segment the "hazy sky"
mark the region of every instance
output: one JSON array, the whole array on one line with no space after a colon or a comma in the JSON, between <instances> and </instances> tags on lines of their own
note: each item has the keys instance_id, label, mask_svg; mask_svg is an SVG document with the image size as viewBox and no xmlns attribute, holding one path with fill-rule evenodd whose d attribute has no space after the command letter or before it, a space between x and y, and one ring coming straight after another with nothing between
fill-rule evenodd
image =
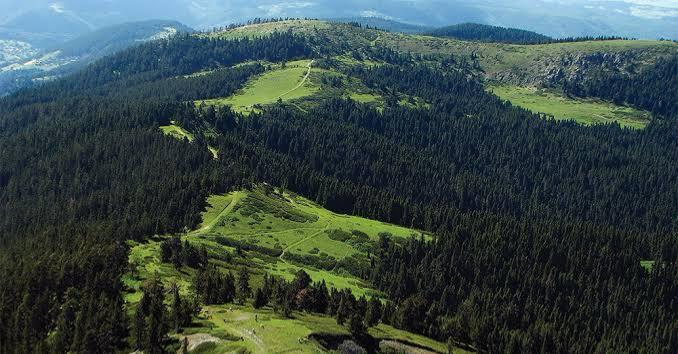
<instances>
[{"instance_id":1,"label":"hazy sky","mask_svg":"<svg viewBox=\"0 0 678 354\"><path fill-rule=\"evenodd\" d=\"M509 26L520 26L547 32L553 27L552 34L573 32L579 27L589 30L595 28L602 32L616 32L627 35L638 33L642 36L668 32L668 36L674 36L678 27L678 0L294 0L290 1L274 0L0 0L0 21L4 21L22 12L30 10L55 11L92 25L106 24L153 18L178 20L199 29L222 25L256 17L329 17L374 16L422 24L439 25L470 21ZM654 26L661 28L653 32L642 32Z\"/></svg>"}]
</instances>

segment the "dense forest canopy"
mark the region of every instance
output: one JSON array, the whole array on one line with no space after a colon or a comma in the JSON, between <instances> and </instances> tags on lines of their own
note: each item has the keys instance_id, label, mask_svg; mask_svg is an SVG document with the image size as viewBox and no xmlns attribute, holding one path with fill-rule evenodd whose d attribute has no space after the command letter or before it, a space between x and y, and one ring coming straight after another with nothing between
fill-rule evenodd
<instances>
[{"instance_id":1,"label":"dense forest canopy","mask_svg":"<svg viewBox=\"0 0 678 354\"><path fill-rule=\"evenodd\" d=\"M488 42L526 44L545 43L553 40L553 38L534 32L519 29L494 26L472 23L464 23L445 27L439 28L430 32L430 35L441 37L448 37L463 40L470 40Z\"/></svg>"},{"instance_id":2,"label":"dense forest canopy","mask_svg":"<svg viewBox=\"0 0 678 354\"><path fill-rule=\"evenodd\" d=\"M450 338L489 352L603 352L626 351L673 353L678 350L678 233L678 129L677 102L653 74L627 80L601 75L572 94L606 96L600 89L612 79L626 101L645 107L662 116L643 130L624 129L615 124L587 127L545 119L490 95L458 62L449 61L446 71L385 49L372 53L384 62L380 66L341 68L342 72L385 95L383 110L342 98L329 98L307 111L279 103L247 116L222 108L195 106L194 100L230 96L250 78L266 69L252 60L276 62L329 56L300 36L284 33L261 38L229 41L190 35L142 45L102 60L71 77L0 100L0 324L1 353L60 352L64 347L74 352L110 352L126 349L130 320L123 311L120 280L127 258L126 240L196 228L208 195L264 182L299 193L336 212L354 214L430 231L438 237L401 244L383 241L374 265L355 273L386 293L396 307L395 326L443 340ZM157 128L172 121L195 133L209 129L210 135L198 135L193 143L162 136ZM430 107L410 107L399 104L396 92L426 99ZM150 294L137 320L152 321L154 309ZM675 59L656 64L661 72L676 78ZM647 103L640 98L646 92L669 97L660 104ZM220 148L217 161L207 151L207 144ZM640 267L640 260L654 260L652 271ZM214 70L207 76L190 75L205 70Z\"/></svg>"},{"instance_id":3,"label":"dense forest canopy","mask_svg":"<svg viewBox=\"0 0 678 354\"><path fill-rule=\"evenodd\" d=\"M597 97L607 99L620 104L630 104L648 110L661 117L670 118L678 116L678 54L667 58L662 58L653 65L646 68L636 75L632 75L606 70L599 70L586 77L566 81L563 88L566 94L585 97Z\"/></svg>"}]
</instances>

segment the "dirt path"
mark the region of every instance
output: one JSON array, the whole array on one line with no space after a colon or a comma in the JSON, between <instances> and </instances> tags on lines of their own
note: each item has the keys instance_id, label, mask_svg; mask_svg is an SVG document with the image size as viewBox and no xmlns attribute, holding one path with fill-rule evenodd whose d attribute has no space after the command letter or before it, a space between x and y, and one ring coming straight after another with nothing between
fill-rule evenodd
<instances>
[{"instance_id":1,"label":"dirt path","mask_svg":"<svg viewBox=\"0 0 678 354\"><path fill-rule=\"evenodd\" d=\"M277 97L276 96L276 100L282 98L300 88L305 84L308 79L309 78L314 60L312 60L308 63L307 68L307 72L300 83L296 86L290 90L284 93Z\"/></svg>"},{"instance_id":2,"label":"dirt path","mask_svg":"<svg viewBox=\"0 0 678 354\"><path fill-rule=\"evenodd\" d=\"M214 220L209 223L201 228L193 232L194 234L208 231L213 228L222 217L226 214L230 213L241 199L241 193L236 191L233 195L231 202L220 212L218 216L214 218Z\"/></svg>"},{"instance_id":3,"label":"dirt path","mask_svg":"<svg viewBox=\"0 0 678 354\"><path fill-rule=\"evenodd\" d=\"M382 35L380 34L378 34L376 38L372 41L371 41L370 45L373 47L376 46L377 42L381 39Z\"/></svg>"},{"instance_id":4,"label":"dirt path","mask_svg":"<svg viewBox=\"0 0 678 354\"><path fill-rule=\"evenodd\" d=\"M279 257L279 258L283 263L288 264L286 260L284 259L284 255L292 248L304 243L312 239L313 239L322 233L329 229L330 223L328 222L326 226L322 229L315 233L299 241L292 244L285 248Z\"/></svg>"}]
</instances>

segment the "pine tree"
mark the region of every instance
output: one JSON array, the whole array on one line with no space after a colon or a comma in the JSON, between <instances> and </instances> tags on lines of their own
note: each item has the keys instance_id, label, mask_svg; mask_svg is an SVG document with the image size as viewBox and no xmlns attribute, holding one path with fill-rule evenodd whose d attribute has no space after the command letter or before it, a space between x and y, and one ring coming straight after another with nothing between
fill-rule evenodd
<instances>
[{"instance_id":1,"label":"pine tree","mask_svg":"<svg viewBox=\"0 0 678 354\"><path fill-rule=\"evenodd\" d=\"M359 313L355 312L350 316L348 327L351 334L356 338L361 338L367 333L367 329L364 323L364 319Z\"/></svg>"},{"instance_id":2,"label":"pine tree","mask_svg":"<svg viewBox=\"0 0 678 354\"><path fill-rule=\"evenodd\" d=\"M336 318L336 320L339 325L343 325L350 315L351 313L351 309L347 299L345 296L342 296L339 305L337 309Z\"/></svg>"},{"instance_id":3,"label":"pine tree","mask_svg":"<svg viewBox=\"0 0 678 354\"><path fill-rule=\"evenodd\" d=\"M173 283L170 288L172 293L172 317L174 332L177 333L179 332L181 324L182 312L184 308L179 292L179 286L175 283Z\"/></svg>"},{"instance_id":4,"label":"pine tree","mask_svg":"<svg viewBox=\"0 0 678 354\"><path fill-rule=\"evenodd\" d=\"M238 288L237 295L238 301L243 305L251 295L251 289L249 283L250 278L249 273L246 267L242 267L239 272L238 279Z\"/></svg>"},{"instance_id":5,"label":"pine tree","mask_svg":"<svg viewBox=\"0 0 678 354\"><path fill-rule=\"evenodd\" d=\"M259 309L265 306L267 302L266 296L260 287L256 289L253 301L253 306L255 309Z\"/></svg>"},{"instance_id":6,"label":"pine tree","mask_svg":"<svg viewBox=\"0 0 678 354\"><path fill-rule=\"evenodd\" d=\"M380 320L382 313L382 308L381 301L376 298L371 298L368 305L365 317L365 323L368 327L372 327L378 324Z\"/></svg>"}]
</instances>

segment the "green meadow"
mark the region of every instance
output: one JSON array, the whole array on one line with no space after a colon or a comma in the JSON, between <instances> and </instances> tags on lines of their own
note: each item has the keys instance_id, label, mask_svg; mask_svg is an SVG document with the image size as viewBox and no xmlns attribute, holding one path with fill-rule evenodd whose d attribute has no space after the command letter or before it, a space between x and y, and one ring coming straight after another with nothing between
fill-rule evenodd
<instances>
[{"instance_id":1,"label":"green meadow","mask_svg":"<svg viewBox=\"0 0 678 354\"><path fill-rule=\"evenodd\" d=\"M244 86L241 90L231 97L197 101L196 103L199 104L222 106L229 105L234 111L246 114L258 111L261 105L271 104L280 101L288 101L310 96L318 91L319 87L308 80L312 68L312 60L302 60L288 63L283 67L273 69L253 79Z\"/></svg>"},{"instance_id":2,"label":"green meadow","mask_svg":"<svg viewBox=\"0 0 678 354\"><path fill-rule=\"evenodd\" d=\"M230 306L206 306L195 326L188 329L178 337L187 337L189 342L196 341L195 346L191 353L231 353L235 352L254 353L323 353L313 336L349 336L346 327L338 325L333 318L305 313L297 313L291 318L284 318L267 308L256 310L246 306L228 305ZM447 353L447 345L428 338L399 330L389 326L379 325L369 330L370 334L380 342L380 347L407 348L406 353ZM455 353L467 353L460 348L455 348Z\"/></svg>"},{"instance_id":3,"label":"green meadow","mask_svg":"<svg viewBox=\"0 0 678 354\"><path fill-rule=\"evenodd\" d=\"M263 185L250 189L208 197L206 210L202 214L202 221L196 230L179 235L182 240L207 250L211 263L221 271L235 273L243 267L247 267L251 275L251 286L256 289L261 286L264 273L292 280L296 272L303 269L316 281L324 280L330 288L349 289L357 296L382 296L363 281L340 269L324 269L309 263L301 262L295 256L329 257L340 261L349 257L363 256L370 252L380 237L388 237L400 243L411 237L432 237L415 230L358 217L336 214L303 197ZM267 307L257 310L247 305L228 304L219 306L204 306L192 326L173 336L181 343L186 336L191 353L269 353L280 352L313 353L325 352L316 341L316 336L349 336L346 327L337 324L334 318L317 314L294 313L291 318L284 318ZM141 287L145 280L158 275L166 286L176 283L180 287L182 295L191 296L191 282L197 271L185 266L177 268L172 264L160 262L160 243L171 236L156 236L143 243L130 241L129 270L122 279L126 289L125 302L130 315L141 298ZM426 352L439 353L447 352L447 346L437 341L381 324L369 330L382 349L405 350L412 353ZM456 347L457 352L465 352Z\"/></svg>"},{"instance_id":4,"label":"green meadow","mask_svg":"<svg viewBox=\"0 0 678 354\"><path fill-rule=\"evenodd\" d=\"M491 85L487 89L503 99L509 101L513 104L527 109L535 113L542 113L550 115L559 120L573 120L583 125L605 124L616 122L622 126L637 129L642 129L651 121L650 113L600 100L590 99L569 98L557 93L538 89L506 85Z\"/></svg>"},{"instance_id":5,"label":"green meadow","mask_svg":"<svg viewBox=\"0 0 678 354\"><path fill-rule=\"evenodd\" d=\"M193 134L187 131L181 127L172 122L172 124L168 126L163 126L159 127L164 134L175 138L180 140L187 139L189 142L194 140L195 138Z\"/></svg>"}]
</instances>

